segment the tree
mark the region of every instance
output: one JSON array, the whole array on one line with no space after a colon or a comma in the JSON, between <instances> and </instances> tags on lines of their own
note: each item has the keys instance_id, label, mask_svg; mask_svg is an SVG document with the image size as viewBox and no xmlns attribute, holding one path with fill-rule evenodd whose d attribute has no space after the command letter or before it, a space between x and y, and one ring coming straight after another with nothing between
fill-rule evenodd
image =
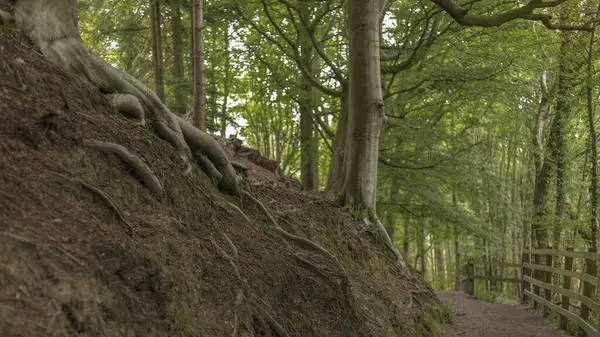
<instances>
[{"instance_id":1,"label":"tree","mask_svg":"<svg viewBox=\"0 0 600 337\"><path fill-rule=\"evenodd\" d=\"M193 60L194 68L194 126L203 131L205 130L206 115L205 110L205 92L204 69L204 42L203 33L204 29L203 12L203 0L194 0L193 5L193 19L194 25L193 44L194 56Z\"/></svg>"},{"instance_id":2,"label":"tree","mask_svg":"<svg viewBox=\"0 0 600 337\"><path fill-rule=\"evenodd\" d=\"M209 159L215 169L207 172L225 190L231 193L239 193L239 178L230 163L225 152L212 137L197 129L172 113L156 95L139 81L130 75L108 64L90 50L82 40L73 20L72 4L71 0L17 0L14 5L14 14L2 13L2 16L14 21L17 27L32 40L40 50L44 57L66 71L86 78L103 92L114 94L117 107L122 112L133 112L145 122L146 118L151 121L158 135L173 145L185 165L184 174L190 173L192 159Z\"/></svg>"},{"instance_id":3,"label":"tree","mask_svg":"<svg viewBox=\"0 0 600 337\"><path fill-rule=\"evenodd\" d=\"M164 87L164 80L163 71L164 67L162 41L161 26L162 20L160 2L157 0L151 0L150 3L151 23L152 31L152 46L154 77L154 81L155 91L158 97L163 102L165 98Z\"/></svg>"},{"instance_id":4,"label":"tree","mask_svg":"<svg viewBox=\"0 0 600 337\"><path fill-rule=\"evenodd\" d=\"M173 58L172 73L173 79L176 84L174 92L175 102L173 109L180 117L185 113L185 97L180 84L184 82L185 71L183 57L183 43L182 32L181 13L179 4L179 0L170 0L171 14L172 43L173 45Z\"/></svg>"}]
</instances>

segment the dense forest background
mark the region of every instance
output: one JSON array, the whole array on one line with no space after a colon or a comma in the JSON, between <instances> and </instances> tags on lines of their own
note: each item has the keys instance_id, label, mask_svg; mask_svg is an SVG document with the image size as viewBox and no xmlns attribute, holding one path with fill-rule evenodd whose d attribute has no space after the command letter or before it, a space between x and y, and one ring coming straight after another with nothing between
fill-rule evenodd
<instances>
[{"instance_id":1,"label":"dense forest background","mask_svg":"<svg viewBox=\"0 0 600 337\"><path fill-rule=\"evenodd\" d=\"M463 27L430 1L389 1L381 35L381 70L386 120L380 144L377 210L387 230L407 261L439 289L453 289L460 286L460 266L469 258L519 262L523 247L535 246L544 241L554 248L586 249L596 246L597 146L595 107L598 101L596 62L596 35L589 31L548 30L540 21L514 20L496 28ZM348 39L343 0L294 1L274 0L247 1L191 1L80 0L79 23L83 39L101 57L152 87L172 111L191 120L201 95L206 131L225 137L236 135L271 159L277 160L286 175L298 178L308 190L328 190L329 174L335 162L336 130L344 104L341 93L347 85ZM593 21L597 16L597 2L567 2L549 10L564 23ZM479 13L495 13L510 8L511 4L475 0L464 5ZM202 60L202 91L198 94L198 66L194 60ZM195 38L203 43L201 56ZM490 267L488 273L503 273Z\"/></svg>"}]
</instances>

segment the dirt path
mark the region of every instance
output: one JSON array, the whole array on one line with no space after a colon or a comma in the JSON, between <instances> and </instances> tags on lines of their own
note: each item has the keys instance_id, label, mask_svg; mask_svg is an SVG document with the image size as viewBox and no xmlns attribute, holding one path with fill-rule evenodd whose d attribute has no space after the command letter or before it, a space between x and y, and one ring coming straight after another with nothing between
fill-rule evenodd
<instances>
[{"instance_id":1,"label":"dirt path","mask_svg":"<svg viewBox=\"0 0 600 337\"><path fill-rule=\"evenodd\" d=\"M570 337L567 333L553 326L550 321L535 313L531 310L515 305L491 303L470 298L462 293L457 293L439 292L438 294L442 300L449 304L456 314L455 323L446 330L441 336L446 337L460 336L463 337L511 337L515 336L522 337L532 337L536 336L551 337Z\"/></svg>"}]
</instances>

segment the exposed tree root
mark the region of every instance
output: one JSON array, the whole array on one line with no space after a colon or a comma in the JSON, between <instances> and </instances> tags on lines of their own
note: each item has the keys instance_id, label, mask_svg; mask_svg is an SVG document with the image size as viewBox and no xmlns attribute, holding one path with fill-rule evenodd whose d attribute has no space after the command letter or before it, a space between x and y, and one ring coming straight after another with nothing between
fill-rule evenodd
<instances>
[{"instance_id":1,"label":"exposed tree root","mask_svg":"<svg viewBox=\"0 0 600 337\"><path fill-rule=\"evenodd\" d=\"M153 193L159 197L162 197L163 193L163 188L160 182L156 176L146 164L142 162L139 158L131 153L124 147L118 144L94 140L86 140L82 141L84 146L102 151L107 153L111 153L116 155L129 166L132 167L137 174L144 183Z\"/></svg>"},{"instance_id":2,"label":"exposed tree root","mask_svg":"<svg viewBox=\"0 0 600 337\"><path fill-rule=\"evenodd\" d=\"M97 188L77 179L71 178L62 174L52 171L48 171L51 173L73 183L78 184L98 195L114 210L118 217L127 227L130 235L134 232L132 225L126 220L119 207L113 202L111 198L102 191Z\"/></svg>"},{"instance_id":3,"label":"exposed tree root","mask_svg":"<svg viewBox=\"0 0 600 337\"><path fill-rule=\"evenodd\" d=\"M191 172L191 162L195 153L201 153L207 156L222 175L219 186L230 193L237 194L239 190L239 179L228 159L225 151L215 139L176 116L164 105L154 92L132 76L110 65L92 52L82 41L72 16L72 0L18 0L14 7L14 20L18 28L34 42L46 59L70 73L82 76L98 87L102 92L124 94L134 96L144 111L144 115L152 124L158 135L173 145L185 165L184 174ZM127 96L120 97L122 108L139 115L139 106Z\"/></svg>"},{"instance_id":4,"label":"exposed tree root","mask_svg":"<svg viewBox=\"0 0 600 337\"><path fill-rule=\"evenodd\" d=\"M290 209L292 210L282 211L272 211L272 214L275 216L282 218L287 217L294 214L302 212L302 210L300 209Z\"/></svg>"},{"instance_id":5,"label":"exposed tree root","mask_svg":"<svg viewBox=\"0 0 600 337\"><path fill-rule=\"evenodd\" d=\"M3 230L0 234L11 239L21 243L35 247L38 247L38 244L29 239L4 231Z\"/></svg>"},{"instance_id":6,"label":"exposed tree root","mask_svg":"<svg viewBox=\"0 0 600 337\"><path fill-rule=\"evenodd\" d=\"M221 256L228 260L235 273L237 278L243 287L236 291L236 296L234 304L234 329L232 333L232 337L236 337L238 334L240 322L239 316L241 312L241 307L245 299L244 288L250 295L250 291L248 285L241 275L237 266L236 261L238 257L238 251L236 247L227 235L223 233L225 239L233 252L233 257L230 255L212 238L210 240ZM260 305L253 298L247 298L246 300L253 308L252 312L258 313L259 314L254 316L261 321L266 321L271 329L279 336L284 337L289 337L289 335L285 329ZM266 329L267 325L263 323L263 328Z\"/></svg>"},{"instance_id":7,"label":"exposed tree root","mask_svg":"<svg viewBox=\"0 0 600 337\"><path fill-rule=\"evenodd\" d=\"M239 184L241 179L237 174L230 162L225 151L221 146L214 138L191 125L181 118L174 115L172 116L178 121L185 140L192 150L193 153L202 153L211 161L214 166L222 175L222 179L219 180L219 186L231 194L239 194Z\"/></svg>"},{"instance_id":8,"label":"exposed tree root","mask_svg":"<svg viewBox=\"0 0 600 337\"><path fill-rule=\"evenodd\" d=\"M211 161L207 157L200 153L195 153L194 156L197 162L202 169L208 176L215 185L219 185L220 181L223 179L223 175L219 172Z\"/></svg>"},{"instance_id":9,"label":"exposed tree root","mask_svg":"<svg viewBox=\"0 0 600 337\"><path fill-rule=\"evenodd\" d=\"M128 94L113 94L112 97L112 103L114 108L122 114L140 120L140 125L145 125L145 113L143 108L139 100L135 96Z\"/></svg>"},{"instance_id":10,"label":"exposed tree root","mask_svg":"<svg viewBox=\"0 0 600 337\"><path fill-rule=\"evenodd\" d=\"M271 328L278 336L283 337L289 337L289 335L285 329L261 306L255 301L252 299L247 300L255 307L258 312L267 322Z\"/></svg>"},{"instance_id":11,"label":"exposed tree root","mask_svg":"<svg viewBox=\"0 0 600 337\"><path fill-rule=\"evenodd\" d=\"M318 244L308 239L291 234L280 227L264 204L250 194L246 191L242 191L242 194L246 196L254 202L264 213L273 225L272 228L281 235L285 242L290 241L294 243L302 248L318 252L326 256L333 261L340 272L341 282L339 284L344 301L349 308L353 308L350 285L349 279L346 270L337 258L327 250ZM295 256L304 266L328 280L329 279L318 266L296 254Z\"/></svg>"},{"instance_id":12,"label":"exposed tree root","mask_svg":"<svg viewBox=\"0 0 600 337\"><path fill-rule=\"evenodd\" d=\"M400 252L394 245L385 228L381 222L376 215L375 212L370 209L369 212L369 220L374 226L384 241L387 247L393 255L395 259L395 263L402 269L405 270L407 267L405 262Z\"/></svg>"}]
</instances>

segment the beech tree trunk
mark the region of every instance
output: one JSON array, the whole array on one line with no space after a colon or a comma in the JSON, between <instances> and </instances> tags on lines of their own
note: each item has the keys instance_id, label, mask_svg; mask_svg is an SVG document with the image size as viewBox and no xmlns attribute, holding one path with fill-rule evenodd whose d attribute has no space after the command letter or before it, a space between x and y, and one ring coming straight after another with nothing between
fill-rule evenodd
<instances>
[{"instance_id":1,"label":"beech tree trunk","mask_svg":"<svg viewBox=\"0 0 600 337\"><path fill-rule=\"evenodd\" d=\"M205 121L206 117L205 108L205 92L204 69L204 52L203 29L203 0L193 0L193 12L194 28L193 35L194 55L193 59L194 67L194 126L203 131L205 130Z\"/></svg>"},{"instance_id":2,"label":"beech tree trunk","mask_svg":"<svg viewBox=\"0 0 600 337\"><path fill-rule=\"evenodd\" d=\"M173 59L172 74L175 84L173 89L175 102L173 107L173 111L180 116L185 115L186 106L185 97L182 84L185 82L185 71L183 57L183 43L182 32L183 34L181 19L181 13L178 0L170 0L171 12L172 41L173 45Z\"/></svg>"},{"instance_id":3,"label":"beech tree trunk","mask_svg":"<svg viewBox=\"0 0 600 337\"><path fill-rule=\"evenodd\" d=\"M376 205L376 195L379 141L384 119L383 102L380 71L379 22L380 9L378 0L348 0L348 15L350 42L349 82L349 114L344 155L345 177L339 197L341 202L369 210L374 213Z\"/></svg>"},{"instance_id":4,"label":"beech tree trunk","mask_svg":"<svg viewBox=\"0 0 600 337\"><path fill-rule=\"evenodd\" d=\"M301 166L301 184L308 190L317 190L319 186L318 153L318 139L315 135L313 116L314 110L313 88L305 76L300 76L300 89L299 93L300 111L300 124L301 130L300 134L301 150L300 156ZM314 74L314 69L313 60L314 52L310 38L302 28L301 31L304 33L300 35L300 58L303 66ZM307 18L310 17L310 10L306 1L301 1L299 5L302 15Z\"/></svg>"},{"instance_id":5,"label":"beech tree trunk","mask_svg":"<svg viewBox=\"0 0 600 337\"><path fill-rule=\"evenodd\" d=\"M595 106L593 99L594 88L592 82L594 71L594 53L595 31L598 22L593 22L594 29L590 35L590 41L588 50L587 71L586 92L589 132L589 138L591 150L591 176L590 193L591 197L590 204L590 228L591 236L590 248L597 249L598 215L597 217L598 199L598 163L597 140L597 136L595 124ZM596 18L600 17L600 2L596 14Z\"/></svg>"},{"instance_id":6,"label":"beech tree trunk","mask_svg":"<svg viewBox=\"0 0 600 337\"><path fill-rule=\"evenodd\" d=\"M162 45L161 22L162 22L161 15L160 2L157 0L151 0L150 3L151 23L152 31L152 51L154 75L154 81L155 91L159 99L164 102L164 79L163 70L164 66Z\"/></svg>"},{"instance_id":7,"label":"beech tree trunk","mask_svg":"<svg viewBox=\"0 0 600 337\"><path fill-rule=\"evenodd\" d=\"M230 45L229 24L225 28L224 36L225 44L225 51L226 55L225 60L225 74L223 96L223 102L221 107L220 120L221 118L220 128L220 132L222 137L226 137L226 134L228 118L227 114L228 110L229 87L230 75L230 50L229 52Z\"/></svg>"}]
</instances>

